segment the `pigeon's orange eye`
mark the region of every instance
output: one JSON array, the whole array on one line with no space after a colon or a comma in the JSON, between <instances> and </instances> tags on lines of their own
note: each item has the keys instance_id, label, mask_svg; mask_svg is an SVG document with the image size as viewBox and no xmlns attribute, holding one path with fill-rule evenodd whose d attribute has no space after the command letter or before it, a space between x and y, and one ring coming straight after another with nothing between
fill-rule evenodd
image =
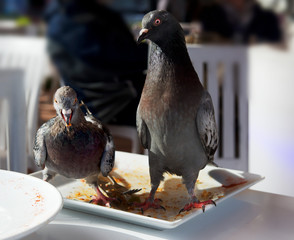
<instances>
[{"instance_id":1,"label":"pigeon's orange eye","mask_svg":"<svg viewBox=\"0 0 294 240\"><path fill-rule=\"evenodd\" d=\"M161 20L160 19L156 19L154 22L154 25L157 26L161 23Z\"/></svg>"},{"instance_id":2,"label":"pigeon's orange eye","mask_svg":"<svg viewBox=\"0 0 294 240\"><path fill-rule=\"evenodd\" d=\"M58 100L54 99L54 102L57 103L57 101Z\"/></svg>"},{"instance_id":3,"label":"pigeon's orange eye","mask_svg":"<svg viewBox=\"0 0 294 240\"><path fill-rule=\"evenodd\" d=\"M75 98L74 103L75 105L77 102L77 98Z\"/></svg>"}]
</instances>

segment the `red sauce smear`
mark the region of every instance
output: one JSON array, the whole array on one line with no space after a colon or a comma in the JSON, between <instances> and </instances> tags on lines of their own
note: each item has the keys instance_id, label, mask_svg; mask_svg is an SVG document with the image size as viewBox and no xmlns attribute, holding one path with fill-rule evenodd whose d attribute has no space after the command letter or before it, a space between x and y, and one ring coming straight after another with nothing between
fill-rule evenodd
<instances>
[{"instance_id":1,"label":"red sauce smear","mask_svg":"<svg viewBox=\"0 0 294 240\"><path fill-rule=\"evenodd\" d=\"M229 185L222 185L222 187L227 188L229 188L237 186L248 182L245 180L244 181L237 183L233 183Z\"/></svg>"}]
</instances>

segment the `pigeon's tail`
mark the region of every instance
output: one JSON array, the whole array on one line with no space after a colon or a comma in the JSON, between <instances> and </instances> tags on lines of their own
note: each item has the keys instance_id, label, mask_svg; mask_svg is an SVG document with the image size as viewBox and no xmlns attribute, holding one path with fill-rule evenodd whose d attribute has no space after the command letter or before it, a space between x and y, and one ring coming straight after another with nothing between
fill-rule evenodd
<instances>
[{"instance_id":1,"label":"pigeon's tail","mask_svg":"<svg viewBox=\"0 0 294 240\"><path fill-rule=\"evenodd\" d=\"M82 106L86 109L87 115L91 116L92 115L93 115L85 103L81 100L80 107L82 107Z\"/></svg>"}]
</instances>

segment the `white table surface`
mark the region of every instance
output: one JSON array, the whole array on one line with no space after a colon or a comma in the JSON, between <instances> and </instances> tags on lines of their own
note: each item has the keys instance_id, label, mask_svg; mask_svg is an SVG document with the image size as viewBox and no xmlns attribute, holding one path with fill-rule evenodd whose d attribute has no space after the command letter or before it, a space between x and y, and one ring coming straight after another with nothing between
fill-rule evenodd
<instances>
[{"instance_id":1,"label":"white table surface","mask_svg":"<svg viewBox=\"0 0 294 240\"><path fill-rule=\"evenodd\" d=\"M248 189L221 203L216 207L174 229L161 231L97 216L74 211L66 209L63 209L51 223L34 233L23 239L40 239L111 239L118 237L121 239L208 239L223 239L227 240L232 239L247 239L280 239L293 239L294 235L294 198L285 196L262 192Z\"/></svg>"},{"instance_id":2,"label":"white table surface","mask_svg":"<svg viewBox=\"0 0 294 240\"><path fill-rule=\"evenodd\" d=\"M294 163L293 159L294 153L294 98L293 94L294 84L294 52L279 49L264 45L249 48L248 57L249 70L248 75L249 83L248 114L249 120L248 144L249 172L260 173L266 178L260 183L253 187L256 190L276 193L294 197L294 187L289 187L289 183L294 182L294 173L293 175Z\"/></svg>"}]
</instances>

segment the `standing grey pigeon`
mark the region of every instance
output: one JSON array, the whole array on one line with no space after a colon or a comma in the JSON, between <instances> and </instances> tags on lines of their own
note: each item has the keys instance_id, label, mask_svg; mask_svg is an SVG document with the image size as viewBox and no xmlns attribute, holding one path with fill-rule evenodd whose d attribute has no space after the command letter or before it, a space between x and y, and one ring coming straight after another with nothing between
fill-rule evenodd
<instances>
[{"instance_id":1,"label":"standing grey pigeon","mask_svg":"<svg viewBox=\"0 0 294 240\"><path fill-rule=\"evenodd\" d=\"M187 51L183 30L178 22L172 15L165 11L159 11L155 10L145 15L142 21L142 28L138 40L139 44L143 39L149 39L151 43L150 57L147 75L140 102L137 111L137 128L140 140L144 148L148 149L151 184L151 191L149 196L141 206L143 211L151 207L156 208L162 208L158 201L154 200L155 193L160 183L163 179L163 173L167 172L181 176L189 194L190 200L182 210L185 211L195 208L200 208L205 209L205 205L213 203L215 204L212 200L200 202L197 198L194 192L195 183L198 177L199 171L205 167L207 163L213 163L214 155L218 145L218 137L213 105L210 95L203 87L200 82L197 74L194 69Z\"/></svg>"},{"instance_id":2,"label":"standing grey pigeon","mask_svg":"<svg viewBox=\"0 0 294 240\"><path fill-rule=\"evenodd\" d=\"M84 114L80 108L76 93L72 88L66 86L58 89L55 94L54 99L54 107L56 110L57 116L51 119L40 127L36 134L33 151L36 165L45 167L43 171L43 180L48 181L54 177L58 173L66 177L75 179L86 178L86 182L94 187L97 193L97 197L93 197L92 202L108 205L111 200L100 191L98 184L98 175L100 171L105 178L109 174L113 167L115 154L113 140L111 135L107 129L103 126L101 122L96 119L90 114L85 117Z\"/></svg>"}]
</instances>

